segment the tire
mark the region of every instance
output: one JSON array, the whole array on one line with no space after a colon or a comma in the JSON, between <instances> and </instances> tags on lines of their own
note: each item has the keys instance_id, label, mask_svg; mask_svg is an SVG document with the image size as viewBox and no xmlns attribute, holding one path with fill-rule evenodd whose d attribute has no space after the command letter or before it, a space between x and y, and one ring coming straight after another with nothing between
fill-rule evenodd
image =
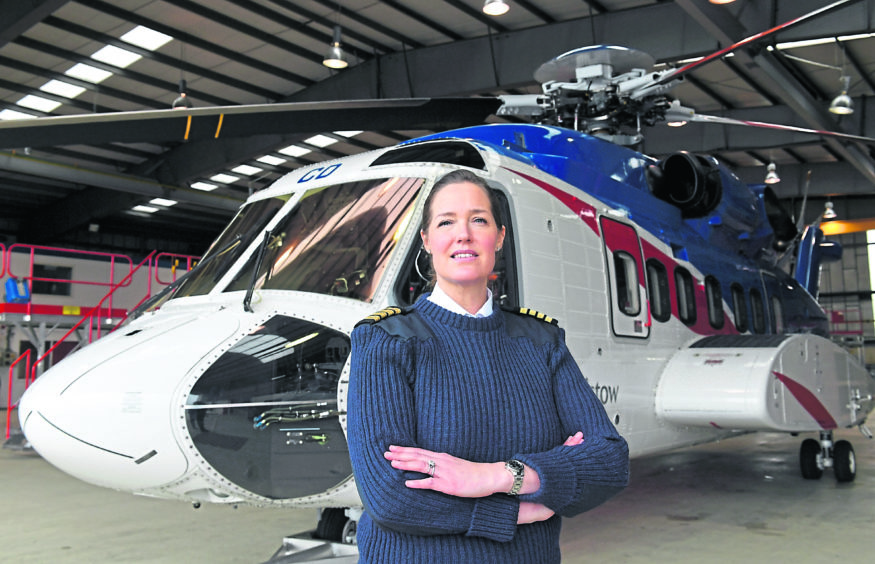
<instances>
[{"instance_id":1,"label":"tire","mask_svg":"<svg viewBox=\"0 0 875 564\"><path fill-rule=\"evenodd\" d=\"M348 519L346 517L344 508L327 508L323 509L314 534L315 538L336 542L340 542L342 539L344 528Z\"/></svg>"},{"instance_id":2,"label":"tire","mask_svg":"<svg viewBox=\"0 0 875 564\"><path fill-rule=\"evenodd\" d=\"M834 450L834 471L836 480L841 483L845 483L854 481L856 473L856 463L854 450L850 442L845 440L841 440L835 443Z\"/></svg>"},{"instance_id":3,"label":"tire","mask_svg":"<svg viewBox=\"0 0 875 564\"><path fill-rule=\"evenodd\" d=\"M808 438L804 440L801 445L800 452L800 465L802 477L809 480L816 480L822 478L823 470L819 467L817 459L821 452L820 444L817 440Z\"/></svg>"},{"instance_id":4,"label":"tire","mask_svg":"<svg viewBox=\"0 0 875 564\"><path fill-rule=\"evenodd\" d=\"M348 519L342 530L341 540L342 544L357 545L357 521L352 519Z\"/></svg>"}]
</instances>

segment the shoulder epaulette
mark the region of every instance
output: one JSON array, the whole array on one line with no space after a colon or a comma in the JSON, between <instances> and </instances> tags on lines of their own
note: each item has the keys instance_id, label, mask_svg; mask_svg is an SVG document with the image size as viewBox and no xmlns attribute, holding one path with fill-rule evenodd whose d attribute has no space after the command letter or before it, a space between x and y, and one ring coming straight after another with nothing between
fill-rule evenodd
<instances>
[{"instance_id":1,"label":"shoulder epaulette","mask_svg":"<svg viewBox=\"0 0 875 564\"><path fill-rule=\"evenodd\" d=\"M508 307L502 306L503 310L508 312L526 316L530 316L550 324L558 326L558 320L532 309L523 307Z\"/></svg>"},{"instance_id":2,"label":"shoulder epaulette","mask_svg":"<svg viewBox=\"0 0 875 564\"><path fill-rule=\"evenodd\" d=\"M406 314L406 310L395 306L391 306L378 311L364 318L356 323L356 327L360 325L369 324L373 324L395 315Z\"/></svg>"}]
</instances>

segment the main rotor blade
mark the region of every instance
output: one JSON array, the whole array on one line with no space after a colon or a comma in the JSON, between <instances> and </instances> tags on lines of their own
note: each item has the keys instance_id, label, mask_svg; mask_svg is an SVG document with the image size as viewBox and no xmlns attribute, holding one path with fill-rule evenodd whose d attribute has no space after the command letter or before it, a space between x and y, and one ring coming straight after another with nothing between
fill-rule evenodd
<instances>
[{"instance_id":1,"label":"main rotor blade","mask_svg":"<svg viewBox=\"0 0 875 564\"><path fill-rule=\"evenodd\" d=\"M738 42L688 64L664 75L656 81L653 85L661 85L680 78L693 70L742 47L746 46L810 20L855 3L861 0L840 0L823 7L746 38Z\"/></svg>"},{"instance_id":2,"label":"main rotor blade","mask_svg":"<svg viewBox=\"0 0 875 564\"><path fill-rule=\"evenodd\" d=\"M870 145L875 145L875 138L825 130L812 129L794 126L765 122L745 120L741 120L717 116L697 114L686 114L683 119L699 122L746 126L785 131L832 137L860 142Z\"/></svg>"},{"instance_id":3,"label":"main rotor blade","mask_svg":"<svg viewBox=\"0 0 875 564\"><path fill-rule=\"evenodd\" d=\"M148 142L156 144L269 134L289 134L347 130L425 130L442 131L481 123L502 104L498 98L423 98L291 103L105 113L0 121L0 149L88 144L93 145L113 142L130 143Z\"/></svg>"}]
</instances>

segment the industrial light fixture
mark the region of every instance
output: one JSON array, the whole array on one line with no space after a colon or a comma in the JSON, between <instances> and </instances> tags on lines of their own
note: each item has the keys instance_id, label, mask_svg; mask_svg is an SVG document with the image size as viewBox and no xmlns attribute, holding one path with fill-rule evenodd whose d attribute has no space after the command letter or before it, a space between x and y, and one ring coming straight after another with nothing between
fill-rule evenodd
<instances>
[{"instance_id":1,"label":"industrial light fixture","mask_svg":"<svg viewBox=\"0 0 875 564\"><path fill-rule=\"evenodd\" d=\"M851 77L845 73L845 55L844 48L840 45L839 47L842 52L842 66L832 65L814 61L782 52L783 56L790 59L816 66L835 70L841 73L840 80L842 87L842 92L831 101L829 108L830 112L837 115L851 115L854 111L853 104L853 100L848 94Z\"/></svg>"},{"instance_id":2,"label":"industrial light fixture","mask_svg":"<svg viewBox=\"0 0 875 564\"><path fill-rule=\"evenodd\" d=\"M780 182L780 179L776 171L776 166L774 162L770 162L767 166L767 173L764 182L767 184L775 184Z\"/></svg>"},{"instance_id":3,"label":"industrial light fixture","mask_svg":"<svg viewBox=\"0 0 875 564\"><path fill-rule=\"evenodd\" d=\"M333 38L327 54L322 63L325 66L334 69L342 69L348 66L344 52L341 46L341 35L342 31L340 25L334 25Z\"/></svg>"},{"instance_id":4,"label":"industrial light fixture","mask_svg":"<svg viewBox=\"0 0 875 564\"><path fill-rule=\"evenodd\" d=\"M837 217L837 215L834 209L833 201L827 201L825 204L825 208L821 218L828 220L833 219Z\"/></svg>"},{"instance_id":5,"label":"industrial light fixture","mask_svg":"<svg viewBox=\"0 0 875 564\"><path fill-rule=\"evenodd\" d=\"M710 3L718 5L722 5L729 4L735 1L736 0L709 0Z\"/></svg>"},{"instance_id":6,"label":"industrial light fixture","mask_svg":"<svg viewBox=\"0 0 875 564\"><path fill-rule=\"evenodd\" d=\"M483 12L488 15L493 16L499 16L504 14L508 12L510 7L504 0L486 0L483 7Z\"/></svg>"},{"instance_id":7,"label":"industrial light fixture","mask_svg":"<svg viewBox=\"0 0 875 564\"><path fill-rule=\"evenodd\" d=\"M187 94L187 84L184 78L179 80L179 96L172 102L171 109L189 109L193 107L193 104Z\"/></svg>"},{"instance_id":8,"label":"industrial light fixture","mask_svg":"<svg viewBox=\"0 0 875 564\"><path fill-rule=\"evenodd\" d=\"M853 114L854 111L852 98L848 94L850 80L850 76L844 75L839 79L842 83L842 92L833 99L829 107L829 112L839 115L848 115Z\"/></svg>"}]
</instances>

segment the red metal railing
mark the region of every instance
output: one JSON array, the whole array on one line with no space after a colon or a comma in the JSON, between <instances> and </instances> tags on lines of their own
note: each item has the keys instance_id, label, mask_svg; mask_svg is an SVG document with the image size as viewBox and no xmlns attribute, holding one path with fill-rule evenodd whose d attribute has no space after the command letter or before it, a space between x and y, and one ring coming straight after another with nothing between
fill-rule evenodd
<instances>
[{"instance_id":1,"label":"red metal railing","mask_svg":"<svg viewBox=\"0 0 875 564\"><path fill-rule=\"evenodd\" d=\"M130 285L131 274L133 267L133 262L130 257L120 254L77 250L15 243L7 249L6 269L9 276L23 280L30 281L31 291L33 281L53 282L73 284L93 285L111 287L115 285L116 266L117 262L128 263L128 275L124 279ZM110 264L108 281L69 279L62 279L33 276L34 262L37 251L45 253L58 253L91 259L99 258L108 259ZM23 249L29 254L29 265L27 275L13 273L12 252L18 249ZM108 306L112 310L112 299L111 297ZM112 296L113 290L108 295Z\"/></svg>"},{"instance_id":2,"label":"red metal railing","mask_svg":"<svg viewBox=\"0 0 875 564\"><path fill-rule=\"evenodd\" d=\"M185 261L185 266L183 270L187 271L192 269L200 258L199 256L185 255L161 252L155 258L155 281L164 285L168 285L175 281L177 276L177 271L180 265L180 261ZM158 267L162 259L170 259L172 279L168 281L161 280Z\"/></svg>"},{"instance_id":3,"label":"red metal railing","mask_svg":"<svg viewBox=\"0 0 875 564\"><path fill-rule=\"evenodd\" d=\"M42 361L50 355L53 351L82 325L86 320L89 321L89 343L93 332L94 321L95 314L99 314L104 303L107 299L111 300L114 292L119 288L129 285L133 276L143 265L148 263L151 266L153 258L157 252L153 251L134 268L132 268L129 274L120 282L112 287L108 293L84 316L69 330L32 364L29 381L26 379L26 388L36 377L36 372Z\"/></svg>"},{"instance_id":4,"label":"red metal railing","mask_svg":"<svg viewBox=\"0 0 875 564\"><path fill-rule=\"evenodd\" d=\"M11 413L17 405L12 402L13 394L14 370L21 362L25 362L25 390L35 379L40 366L53 352L75 332L87 322L88 326L88 344L95 339L95 318L98 319L97 328L97 339L101 336L101 316L113 314L112 301L114 293L120 288L130 286L135 274L146 265L147 273L147 286L144 297L132 308L126 312L123 322L129 312L152 296L152 281L165 286L176 280L178 270L184 263L183 270L190 270L201 257L153 251L135 266L129 256L124 255L20 244L14 244L7 248L0 243L0 279L5 275L31 281L39 281L106 286L110 289L96 305L81 317L79 321L38 358L32 362L32 350L28 349L10 364L7 397L6 440L10 435ZM63 255L78 255L84 258L100 258L109 259L110 265L109 281L56 279L33 276L34 257L37 251L56 253ZM17 275L12 272L12 249L25 249L29 254L28 276ZM171 262L172 281L162 280L159 269L160 260ZM118 263L128 263L128 272L117 284L114 280ZM32 303L19 304L23 312L31 313ZM111 330L115 330L122 322L118 322Z\"/></svg>"},{"instance_id":5,"label":"red metal railing","mask_svg":"<svg viewBox=\"0 0 875 564\"><path fill-rule=\"evenodd\" d=\"M11 364L9 368L9 374L7 396L6 425L5 438L7 441L10 437L11 418L12 408L12 391L14 379L14 368L24 359L26 359L26 364L25 366L26 374L30 374L31 349L28 349L14 361Z\"/></svg>"}]
</instances>

